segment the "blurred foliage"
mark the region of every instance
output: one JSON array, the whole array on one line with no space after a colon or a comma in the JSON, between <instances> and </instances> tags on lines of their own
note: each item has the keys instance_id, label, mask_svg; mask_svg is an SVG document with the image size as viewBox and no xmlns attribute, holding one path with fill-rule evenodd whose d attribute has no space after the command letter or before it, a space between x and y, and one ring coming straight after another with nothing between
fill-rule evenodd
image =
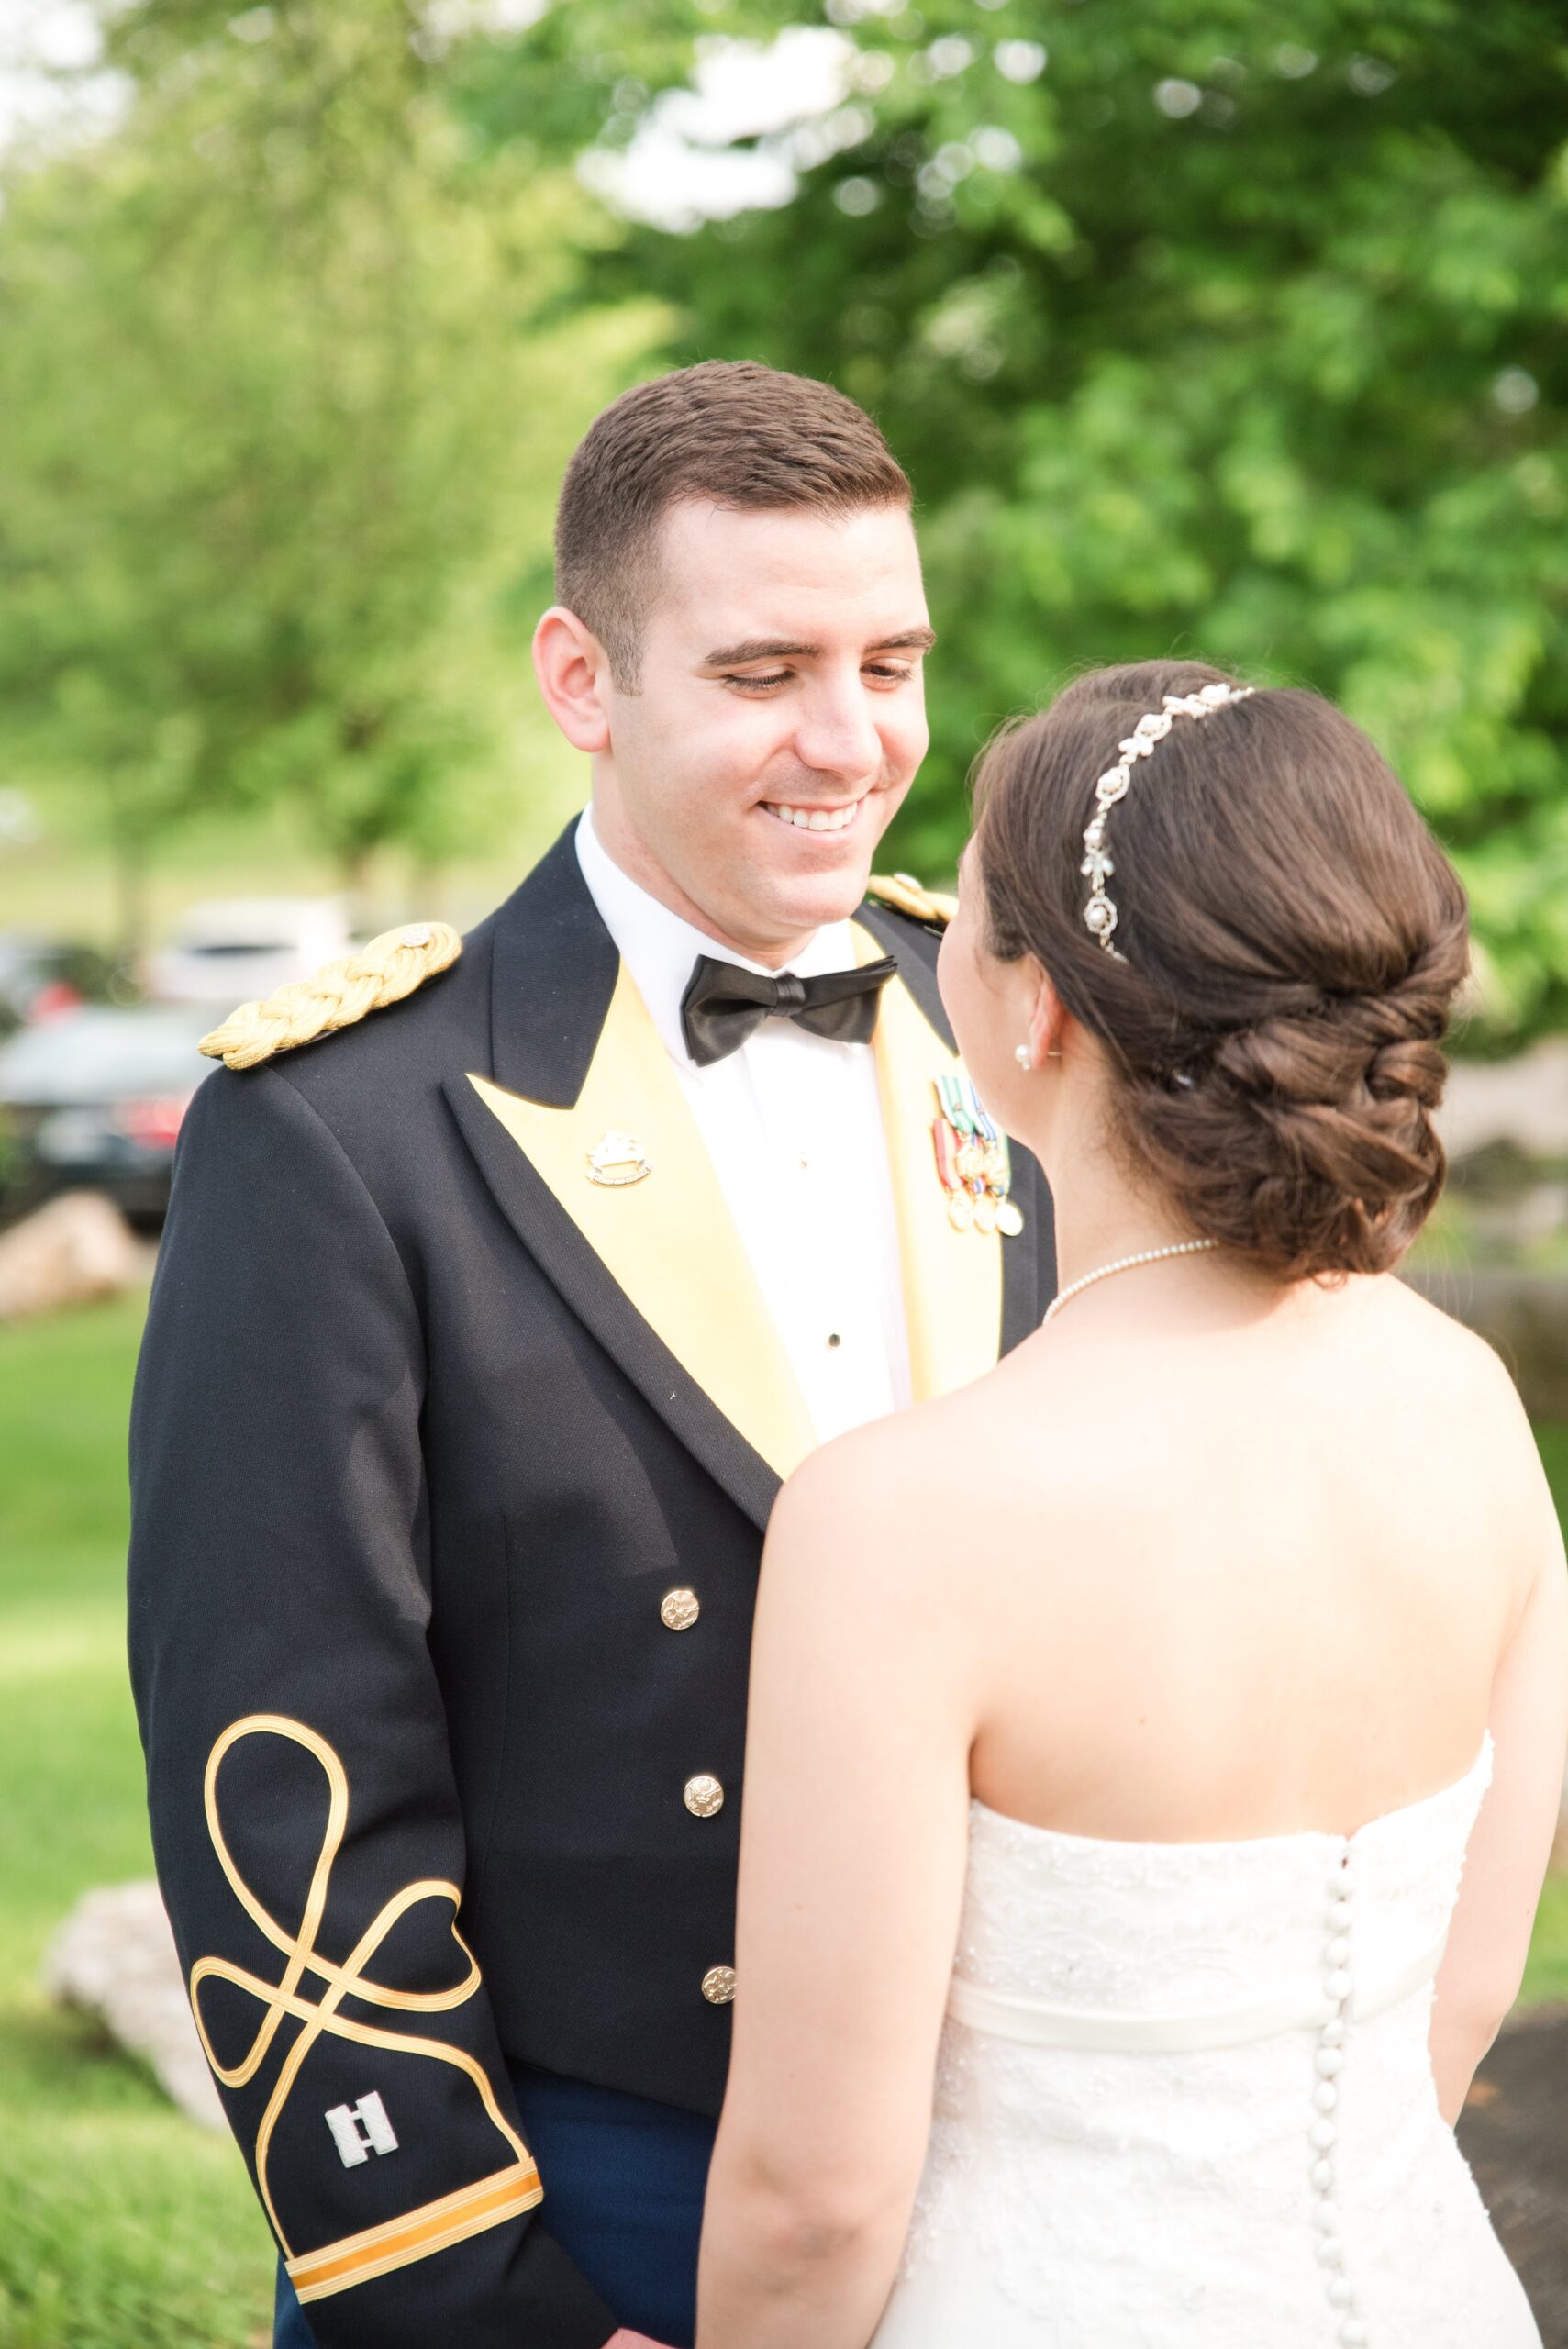
<instances>
[{"instance_id":1,"label":"blurred foliage","mask_svg":"<svg viewBox=\"0 0 1568 2349\"><path fill-rule=\"evenodd\" d=\"M0 495L0 740L16 760L93 777L130 878L163 832L192 811L284 796L350 877L375 846L398 840L433 861L481 826L506 777L526 678L526 631L547 584L550 521L558 473L583 425L623 381L663 319L647 302L589 310L575 295L582 247L603 228L568 171L538 168L524 152L478 156L398 9L328 4L233 13L150 0L109 18L109 58L134 79L135 101L114 134L11 171L0 225L0 395L8 442Z\"/></svg>"},{"instance_id":2,"label":"blurred foliage","mask_svg":"<svg viewBox=\"0 0 1568 2349\"><path fill-rule=\"evenodd\" d=\"M98 774L130 835L228 796L290 794L345 862L386 837L441 848L480 824L517 718L521 628L542 598L552 481L577 429L627 375L698 356L755 356L835 380L876 412L916 482L940 650L930 668L934 748L894 842L900 860L936 874L952 865L963 824L961 775L993 723L1088 663L1184 651L1332 694L1385 746L1463 867L1485 955L1486 1041L1501 1044L1568 1018L1568 24L1551 0L117 0L105 10L111 57L138 92L124 129L40 169L12 173L0 225L0 378L11 456L0 497L0 737ZM573 168L667 129L690 75L804 23L841 44L842 90L828 112L760 139L795 173L793 200L680 235L609 220Z\"/></svg>"},{"instance_id":3,"label":"blurred foliage","mask_svg":"<svg viewBox=\"0 0 1568 2349\"><path fill-rule=\"evenodd\" d=\"M602 264L602 284L662 291L685 319L673 357L751 355L835 381L875 411L916 483L940 650L929 673L936 741L896 843L917 868L951 868L963 825L956 779L993 723L1086 664L1184 651L1333 695L1385 748L1464 868L1487 957L1487 1021L1496 1041L1568 1017L1568 32L1558 0L1162 0L828 1L823 15L851 42L841 106L787 143L800 183L795 201L678 237L640 230ZM817 9L753 0L574 0L470 71L471 113L495 140L548 127L625 145L695 55L728 39L763 39Z\"/></svg>"}]
</instances>

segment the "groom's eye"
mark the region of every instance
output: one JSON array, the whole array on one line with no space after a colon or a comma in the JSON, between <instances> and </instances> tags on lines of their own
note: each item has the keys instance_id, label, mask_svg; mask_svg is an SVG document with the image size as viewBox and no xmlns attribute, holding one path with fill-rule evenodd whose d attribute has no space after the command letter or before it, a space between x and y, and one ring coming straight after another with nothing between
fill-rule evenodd
<instances>
[{"instance_id":1,"label":"groom's eye","mask_svg":"<svg viewBox=\"0 0 1568 2349\"><path fill-rule=\"evenodd\" d=\"M745 692L762 693L771 690L787 682L791 674L787 669L776 672L759 674L726 674L721 681L725 684Z\"/></svg>"},{"instance_id":2,"label":"groom's eye","mask_svg":"<svg viewBox=\"0 0 1568 2349\"><path fill-rule=\"evenodd\" d=\"M901 683L908 681L914 675L914 664L906 662L868 663L863 674L884 682Z\"/></svg>"}]
</instances>

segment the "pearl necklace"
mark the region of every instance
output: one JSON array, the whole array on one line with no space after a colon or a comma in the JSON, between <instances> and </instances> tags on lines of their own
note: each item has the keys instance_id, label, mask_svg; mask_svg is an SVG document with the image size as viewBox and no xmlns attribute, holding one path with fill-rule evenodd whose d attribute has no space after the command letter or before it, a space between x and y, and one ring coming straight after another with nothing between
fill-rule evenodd
<instances>
[{"instance_id":1,"label":"pearl necklace","mask_svg":"<svg viewBox=\"0 0 1568 2349\"><path fill-rule=\"evenodd\" d=\"M1129 1255L1090 1272L1059 1293L1047 1308L1041 1326L1048 1325L1067 1302L1087 1287L1124 1271L1163 1260L1215 1250L1220 1243L1213 1238L1202 1238L1171 1244Z\"/></svg>"}]
</instances>

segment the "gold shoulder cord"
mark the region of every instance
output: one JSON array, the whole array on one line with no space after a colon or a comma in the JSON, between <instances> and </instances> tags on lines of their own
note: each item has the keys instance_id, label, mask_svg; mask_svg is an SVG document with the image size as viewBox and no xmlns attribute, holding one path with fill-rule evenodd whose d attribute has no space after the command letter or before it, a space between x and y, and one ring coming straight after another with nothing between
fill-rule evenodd
<instances>
[{"instance_id":1,"label":"gold shoulder cord","mask_svg":"<svg viewBox=\"0 0 1568 2349\"><path fill-rule=\"evenodd\" d=\"M933 927L946 927L957 912L957 897L945 893L929 891L912 875L901 873L890 876L872 874L866 886L869 897Z\"/></svg>"},{"instance_id":2,"label":"gold shoulder cord","mask_svg":"<svg viewBox=\"0 0 1568 2349\"><path fill-rule=\"evenodd\" d=\"M324 964L308 979L283 985L265 999L243 1004L199 1042L202 1054L222 1059L230 1069L242 1070L340 1029L407 996L431 976L451 965L462 955L462 939L450 924L437 922L406 926L379 935L353 955Z\"/></svg>"},{"instance_id":3,"label":"gold shoulder cord","mask_svg":"<svg viewBox=\"0 0 1568 2349\"><path fill-rule=\"evenodd\" d=\"M192 1967L188 1994L198 2034L214 2074L228 2088L242 2087L256 2075L284 2020L299 2024L258 2128L254 2154L258 2187L300 2300L322 2298L430 2254L525 2210L540 2200L543 2192L531 2154L500 2111L488 2074L467 2051L441 2041L353 2021L341 2012L343 2002L407 2012L448 2012L466 2003L480 1987L480 1970L456 1926L460 1889L448 1880L418 1880L403 1887L385 1902L340 1965L317 1948L333 1867L349 1820L349 1781L333 1746L307 1726L286 1717L259 1713L235 1721L215 1742L206 1769L205 1796L208 1832L227 1880L242 1909L285 1961L280 1980L272 1982L220 1956L203 1957ZM497 2170L444 2197L358 2234L294 2255L269 2190L268 2154L275 2127L311 2047L323 2034L456 2067L468 2076L511 2159ZM314 1757L328 1782L328 1811L322 1842L313 1865L297 1931L290 1931L267 1910L235 1865L219 1820L217 1779L222 1762L233 1746L258 1734L288 1740ZM367 1968L401 1916L431 1899L451 1904L450 1933L468 1968L459 1982L445 1990L413 1993L376 1980ZM203 1983L215 1977L255 1998L262 2012L249 2051L235 2065L220 2064L207 2032L200 1996ZM307 1976L321 1984L319 1996L306 1995Z\"/></svg>"}]
</instances>

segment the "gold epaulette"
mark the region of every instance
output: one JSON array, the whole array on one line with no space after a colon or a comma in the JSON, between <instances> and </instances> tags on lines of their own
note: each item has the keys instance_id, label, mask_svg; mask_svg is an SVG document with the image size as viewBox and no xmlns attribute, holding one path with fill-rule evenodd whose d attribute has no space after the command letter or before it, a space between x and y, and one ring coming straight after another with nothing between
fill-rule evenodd
<instances>
[{"instance_id":1,"label":"gold epaulette","mask_svg":"<svg viewBox=\"0 0 1568 2349\"><path fill-rule=\"evenodd\" d=\"M444 922L408 925L381 934L352 955L324 964L308 979L285 985L262 1000L245 1003L199 1041L201 1053L223 1060L230 1069L242 1070L360 1020L368 1013L404 999L434 974L450 966L462 952L459 932Z\"/></svg>"},{"instance_id":2,"label":"gold epaulette","mask_svg":"<svg viewBox=\"0 0 1568 2349\"><path fill-rule=\"evenodd\" d=\"M867 896L927 924L944 928L957 913L957 898L948 894L927 891L912 875L901 873L890 876L872 874L867 884Z\"/></svg>"}]
</instances>

